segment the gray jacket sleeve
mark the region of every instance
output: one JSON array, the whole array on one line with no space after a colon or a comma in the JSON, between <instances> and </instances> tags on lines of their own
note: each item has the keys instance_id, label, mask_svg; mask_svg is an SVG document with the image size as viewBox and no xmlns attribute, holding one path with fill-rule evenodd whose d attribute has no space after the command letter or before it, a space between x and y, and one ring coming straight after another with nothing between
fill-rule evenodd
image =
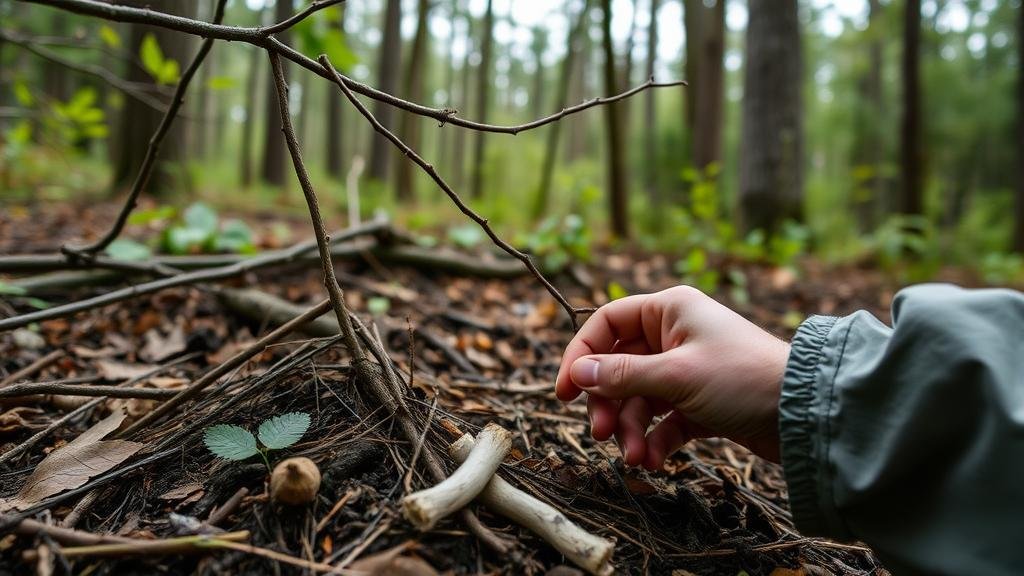
<instances>
[{"instance_id":1,"label":"gray jacket sleeve","mask_svg":"<svg viewBox=\"0 0 1024 576\"><path fill-rule=\"evenodd\" d=\"M1001 289L969 290L935 284L911 287L900 292L894 301L892 329L864 311L842 318L813 316L801 325L793 341L780 399L780 430L782 458L796 528L808 535L866 542L893 573L990 574L1020 574L1024 567L1024 294Z\"/></svg>"}]
</instances>

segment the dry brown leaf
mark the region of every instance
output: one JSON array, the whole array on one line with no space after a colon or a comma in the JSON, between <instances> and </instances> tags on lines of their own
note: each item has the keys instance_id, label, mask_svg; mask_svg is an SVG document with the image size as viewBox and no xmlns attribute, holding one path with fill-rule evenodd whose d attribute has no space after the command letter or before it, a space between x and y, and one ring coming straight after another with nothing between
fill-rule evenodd
<instances>
[{"instance_id":1,"label":"dry brown leaf","mask_svg":"<svg viewBox=\"0 0 1024 576\"><path fill-rule=\"evenodd\" d=\"M121 411L113 413L87 430L68 444L54 451L42 460L27 480L21 490L12 498L0 501L0 511L25 509L52 495L81 486L90 479L111 469L140 450L144 444L123 440L101 440L118 428L127 416Z\"/></svg>"},{"instance_id":2,"label":"dry brown leaf","mask_svg":"<svg viewBox=\"0 0 1024 576\"><path fill-rule=\"evenodd\" d=\"M488 370L497 370L501 368L501 363L490 355L484 352L479 351L474 348L467 348L464 352L468 360L479 367Z\"/></svg>"},{"instance_id":3,"label":"dry brown leaf","mask_svg":"<svg viewBox=\"0 0 1024 576\"><path fill-rule=\"evenodd\" d=\"M174 488L159 496L160 499L169 500L178 500L186 498L194 494L195 493L203 490L203 484L193 482Z\"/></svg>"},{"instance_id":4,"label":"dry brown leaf","mask_svg":"<svg viewBox=\"0 0 1024 576\"><path fill-rule=\"evenodd\" d=\"M69 349L77 358L84 359L89 359L108 358L116 356L122 353L122 351L111 346L106 346L99 349L94 349L83 346L73 345Z\"/></svg>"},{"instance_id":5,"label":"dry brown leaf","mask_svg":"<svg viewBox=\"0 0 1024 576\"><path fill-rule=\"evenodd\" d=\"M438 572L429 564L420 558L412 556L401 556L401 553L410 547L409 542L400 545L357 561L351 565L349 571L362 576L437 576Z\"/></svg>"},{"instance_id":6,"label":"dry brown leaf","mask_svg":"<svg viewBox=\"0 0 1024 576\"><path fill-rule=\"evenodd\" d=\"M148 330L145 334L146 343L139 353L139 357L148 362L160 362L187 349L187 344L183 326L177 323L166 337L156 329Z\"/></svg>"},{"instance_id":7,"label":"dry brown leaf","mask_svg":"<svg viewBox=\"0 0 1024 576\"><path fill-rule=\"evenodd\" d=\"M141 364L131 364L108 360L100 359L95 362L96 368L100 375L106 380L115 381L131 379L141 376L157 368L153 365Z\"/></svg>"},{"instance_id":8,"label":"dry brown leaf","mask_svg":"<svg viewBox=\"0 0 1024 576\"><path fill-rule=\"evenodd\" d=\"M40 409L23 406L13 408L0 414L0 433L4 433L13 432L24 429L29 429L44 428L46 425L34 424L25 420L23 415L32 414L42 414L44 411Z\"/></svg>"}]
</instances>

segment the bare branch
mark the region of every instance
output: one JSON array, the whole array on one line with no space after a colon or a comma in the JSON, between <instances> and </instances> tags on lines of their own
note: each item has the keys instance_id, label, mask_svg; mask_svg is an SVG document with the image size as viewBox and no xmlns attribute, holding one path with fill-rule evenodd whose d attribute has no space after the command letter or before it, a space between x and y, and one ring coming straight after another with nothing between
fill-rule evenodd
<instances>
[{"instance_id":1,"label":"bare branch","mask_svg":"<svg viewBox=\"0 0 1024 576\"><path fill-rule=\"evenodd\" d=\"M144 158L124 204L112 227L96 242L80 247L63 246L61 250L71 258L87 255L93 255L103 250L115 239L119 236L136 205L139 196L148 183L162 142L169 131L184 100L186 92L193 77L210 51L214 42L214 38L207 38L202 43L193 59L180 78L170 103L156 131L151 138ZM218 0L215 11L214 23L219 24L223 19L227 0Z\"/></svg>"},{"instance_id":2,"label":"bare branch","mask_svg":"<svg viewBox=\"0 0 1024 576\"><path fill-rule=\"evenodd\" d=\"M119 438L127 438L196 396L229 372L240 366L275 342L326 312L331 302L324 300L261 338L244 350L239 352L198 379L171 399L164 403L118 434Z\"/></svg>"},{"instance_id":3,"label":"bare branch","mask_svg":"<svg viewBox=\"0 0 1024 576\"><path fill-rule=\"evenodd\" d=\"M175 275L109 292L95 297L0 320L0 333L34 323L72 315L76 313L174 287L195 284L232 277L263 267L292 261L314 248L314 243L304 242L284 251L278 251L242 260L230 265ZM362 226L347 230L335 239L339 240L373 232L383 227L382 221L373 221Z\"/></svg>"},{"instance_id":4,"label":"bare branch","mask_svg":"<svg viewBox=\"0 0 1024 576\"><path fill-rule=\"evenodd\" d=\"M365 354L356 337L345 302L343 292L335 274L330 252L330 240L321 216L316 195L301 157L301 153L290 116L287 84L279 55L273 51L268 51L273 73L278 99L282 129L292 161L294 169L307 203L321 259L324 275L324 282L347 347L357 363L365 359Z\"/></svg>"},{"instance_id":5,"label":"bare branch","mask_svg":"<svg viewBox=\"0 0 1024 576\"><path fill-rule=\"evenodd\" d=\"M0 398L16 398L49 394L86 397L130 398L165 400L178 394L179 390L154 388L122 388L111 386L103 386L79 384L69 384L57 382L43 382L41 383L33 383L15 384L0 390Z\"/></svg>"},{"instance_id":6,"label":"bare branch","mask_svg":"<svg viewBox=\"0 0 1024 576\"><path fill-rule=\"evenodd\" d=\"M262 28L261 32L266 35L270 35L279 33L288 29L302 21L317 11L345 2L345 0L316 0L304 9L291 17L276 24Z\"/></svg>"},{"instance_id":7,"label":"bare branch","mask_svg":"<svg viewBox=\"0 0 1024 576\"><path fill-rule=\"evenodd\" d=\"M369 121L376 131L384 136L390 141L406 156L430 176L439 187L443 190L462 212L479 225L495 245L522 262L533 275L563 307L571 319L574 329L578 328L576 315L590 310L581 310L572 306L565 297L543 274L528 255L517 249L499 237L490 226L488 221L470 208L436 171L432 165L427 162L392 132L382 125L364 105L354 95L332 65L326 55L321 55L318 60L326 71L330 73L334 81L357 110Z\"/></svg>"},{"instance_id":8,"label":"bare branch","mask_svg":"<svg viewBox=\"0 0 1024 576\"><path fill-rule=\"evenodd\" d=\"M308 70L329 80L335 80L328 71L311 59L266 32L267 28L216 25L192 19L142 8L109 4L95 0L20 0L24 2L51 6L76 13L94 16L115 21L148 24L208 38L246 42L274 52ZM455 110L433 108L407 101L354 80L344 75L336 74L351 91L415 114L435 119L441 124L450 124L470 129L489 132L515 134L540 127L589 108L623 99L649 88L683 86L688 84L684 81L656 83L652 80L621 94L590 100L568 108L544 118L523 124L508 126L493 125L460 118Z\"/></svg>"},{"instance_id":9,"label":"bare branch","mask_svg":"<svg viewBox=\"0 0 1024 576\"><path fill-rule=\"evenodd\" d=\"M0 40L10 42L39 57L80 73L98 78L111 86L151 108L163 112L168 108L160 99L145 91L145 86L124 80L112 73L109 69L86 63L79 63L69 60L49 49L35 44L28 39L16 33L0 29Z\"/></svg>"}]
</instances>

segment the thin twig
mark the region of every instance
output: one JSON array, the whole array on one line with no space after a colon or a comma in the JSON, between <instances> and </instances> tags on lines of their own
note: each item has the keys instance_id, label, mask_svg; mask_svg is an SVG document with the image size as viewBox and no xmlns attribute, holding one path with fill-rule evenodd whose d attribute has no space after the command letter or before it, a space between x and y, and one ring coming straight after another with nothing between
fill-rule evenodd
<instances>
[{"instance_id":1,"label":"thin twig","mask_svg":"<svg viewBox=\"0 0 1024 576\"><path fill-rule=\"evenodd\" d=\"M155 110L162 112L168 107L159 99L145 91L143 85L123 80L108 69L103 67L85 63L78 63L67 59L53 51L41 46L35 45L28 39L18 34L0 29L0 40L10 42L39 57L59 65L70 70L98 78L118 90Z\"/></svg>"},{"instance_id":2,"label":"thin twig","mask_svg":"<svg viewBox=\"0 0 1024 576\"><path fill-rule=\"evenodd\" d=\"M136 206L139 195L149 182L161 144L169 131L185 98L185 94L193 77L210 51L215 40L211 38L205 38L190 64L181 75L170 103L157 129L151 138L144 158L128 195L117 218L111 228L95 242L81 247L64 246L61 250L71 258L86 255L93 255L105 249L119 236L125 225L130 214ZM220 24L223 19L227 0L218 0L213 20L214 24Z\"/></svg>"},{"instance_id":3,"label":"thin twig","mask_svg":"<svg viewBox=\"0 0 1024 576\"><path fill-rule=\"evenodd\" d=\"M265 27L261 29L262 33L269 35L276 34L286 30L297 24L314 13L325 8L345 2L345 0L316 0L304 9L291 17L278 23Z\"/></svg>"},{"instance_id":4,"label":"thin twig","mask_svg":"<svg viewBox=\"0 0 1024 576\"><path fill-rule=\"evenodd\" d=\"M147 294L179 286L195 284L237 276L253 270L273 265L277 265L293 261L315 247L314 242L304 242L282 251L277 251L241 260L226 266L200 270L163 278L113 291L90 298L24 314L0 320L0 333L29 325L33 323L69 316L79 312L103 306ZM338 236L337 240L378 231L385 225L378 221L374 221L353 229L347 230Z\"/></svg>"},{"instance_id":5,"label":"thin twig","mask_svg":"<svg viewBox=\"0 0 1024 576\"><path fill-rule=\"evenodd\" d=\"M283 134L292 160L294 170L298 179L308 207L321 259L324 275L323 281L329 295L332 307L338 320L346 347L357 363L365 361L365 354L356 337L345 302L343 292L334 273L330 250L330 240L321 216L316 195L301 157L301 153L290 116L287 84L279 55L274 52L268 52L272 68L278 101Z\"/></svg>"},{"instance_id":6,"label":"thin twig","mask_svg":"<svg viewBox=\"0 0 1024 576\"><path fill-rule=\"evenodd\" d=\"M102 386L79 384L68 384L56 382L42 382L40 383L31 383L15 384L0 390L0 399L7 398L16 398L48 394L83 397L129 398L163 400L174 397L180 391L175 389L145 388L121 388L113 386Z\"/></svg>"},{"instance_id":7,"label":"thin twig","mask_svg":"<svg viewBox=\"0 0 1024 576\"><path fill-rule=\"evenodd\" d=\"M29 377L52 364L64 356L65 352L59 349L53 351L33 362L24 368L15 372L0 380L0 389L4 388L16 382L21 379Z\"/></svg>"},{"instance_id":8,"label":"thin twig","mask_svg":"<svg viewBox=\"0 0 1024 576\"><path fill-rule=\"evenodd\" d=\"M0 464L3 464L18 456L31 448L48 435L65 424L95 408L105 401L105 396L91 401L61 417L20 444L0 456ZM194 358L201 353L196 352L182 357L162 366L157 367L147 372L118 384L110 389L129 387L136 383Z\"/></svg>"},{"instance_id":9,"label":"thin twig","mask_svg":"<svg viewBox=\"0 0 1024 576\"><path fill-rule=\"evenodd\" d=\"M109 4L96 0L20 0L24 2L51 6L76 13L100 17L108 20L152 25L202 37L244 42L272 51L308 70L329 80L333 80L330 74L313 60L287 45L266 32L267 28L216 25L197 20L160 12L145 8ZM516 134L543 126L595 106L611 103L629 97L649 88L676 87L688 85L685 81L660 83L649 81L623 93L589 100L537 120L522 124L505 126L489 124L460 118L454 110L433 108L404 100L343 75L339 75L350 90L370 98L409 112L434 119L443 124L450 124L474 130L498 133Z\"/></svg>"},{"instance_id":10,"label":"thin twig","mask_svg":"<svg viewBox=\"0 0 1024 576\"><path fill-rule=\"evenodd\" d=\"M169 413L185 402L189 401L230 371L242 365L254 356L260 353L269 345L321 315L328 310L330 304L328 300L324 300L315 306L259 339L252 345L236 354L179 392L173 397L118 434L119 438L126 438L143 429L153 422Z\"/></svg>"},{"instance_id":11,"label":"thin twig","mask_svg":"<svg viewBox=\"0 0 1024 576\"><path fill-rule=\"evenodd\" d=\"M249 489L243 486L221 506L211 512L206 523L212 526L217 526L227 520L238 508L241 504L243 500L249 493Z\"/></svg>"},{"instance_id":12,"label":"thin twig","mask_svg":"<svg viewBox=\"0 0 1024 576\"><path fill-rule=\"evenodd\" d=\"M215 535L197 535L155 540L133 539L127 542L122 542L62 548L60 553L68 558L103 556L121 557L145 555L156 555L197 553L219 548L221 543L249 540L249 531L239 531Z\"/></svg>"},{"instance_id":13,"label":"thin twig","mask_svg":"<svg viewBox=\"0 0 1024 576\"><path fill-rule=\"evenodd\" d=\"M432 165L428 163L416 152L397 136L381 124L376 118L354 95L325 55L320 55L318 61L330 75L346 97L373 127L379 133L388 139L406 156L423 170L441 188L463 213L480 226L494 244L510 255L521 261L533 275L561 305L570 317L574 330L578 328L577 315L583 312L574 307L558 289L547 279L534 263L530 256L512 246L497 235L489 225L489 221L471 209L437 172Z\"/></svg>"}]
</instances>

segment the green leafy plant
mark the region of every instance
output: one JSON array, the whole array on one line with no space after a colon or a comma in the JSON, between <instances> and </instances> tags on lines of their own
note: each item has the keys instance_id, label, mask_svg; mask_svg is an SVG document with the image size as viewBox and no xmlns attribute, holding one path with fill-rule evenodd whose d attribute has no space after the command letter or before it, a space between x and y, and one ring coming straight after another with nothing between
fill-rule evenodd
<instances>
[{"instance_id":1,"label":"green leafy plant","mask_svg":"<svg viewBox=\"0 0 1024 576\"><path fill-rule=\"evenodd\" d=\"M189 206L182 214L179 220L163 231L162 246L165 251L174 254L185 254L201 252L221 252L252 253L256 251L253 232L243 221L235 219L221 221L216 211L206 203L198 202Z\"/></svg>"},{"instance_id":2,"label":"green leafy plant","mask_svg":"<svg viewBox=\"0 0 1024 576\"><path fill-rule=\"evenodd\" d=\"M569 214L562 219L548 218L541 222L535 231L517 239L517 243L523 246L531 253L541 259L542 268L549 271L559 270L572 261L589 262L591 255L590 249L591 241L590 231L582 217L576 214Z\"/></svg>"},{"instance_id":3,"label":"green leafy plant","mask_svg":"<svg viewBox=\"0 0 1024 576\"><path fill-rule=\"evenodd\" d=\"M145 35L140 46L140 59L146 72L150 74L157 83L165 85L172 84L178 81L180 73L180 67L177 61L172 58L165 57L155 36L150 33Z\"/></svg>"},{"instance_id":4,"label":"green leafy plant","mask_svg":"<svg viewBox=\"0 0 1024 576\"><path fill-rule=\"evenodd\" d=\"M234 461L241 461L258 454L264 461L269 471L271 467L266 454L270 451L286 448L298 442L308 429L311 422L309 414L298 412L292 412L268 419L260 425L255 436L246 429L236 425L220 424L206 429L203 440L207 448L215 455L221 458Z\"/></svg>"}]
</instances>

